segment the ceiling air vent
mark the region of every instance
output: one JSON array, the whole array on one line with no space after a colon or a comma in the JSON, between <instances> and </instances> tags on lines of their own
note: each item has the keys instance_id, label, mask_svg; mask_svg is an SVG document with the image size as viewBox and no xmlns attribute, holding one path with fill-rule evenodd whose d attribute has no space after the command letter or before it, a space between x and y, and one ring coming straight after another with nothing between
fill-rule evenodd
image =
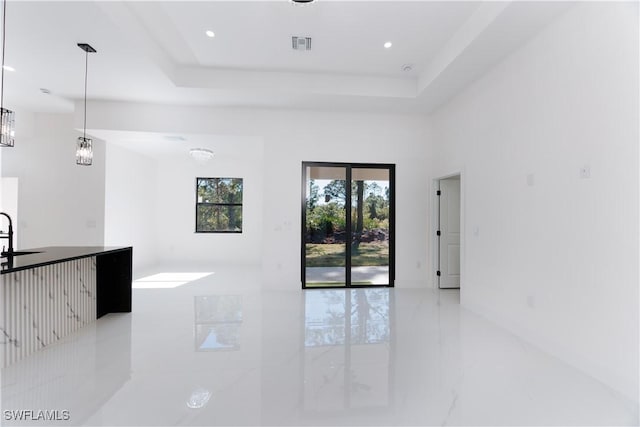
<instances>
[{"instance_id":1,"label":"ceiling air vent","mask_svg":"<svg viewBox=\"0 0 640 427\"><path fill-rule=\"evenodd\" d=\"M292 36L292 48L295 50L311 50L311 37Z\"/></svg>"}]
</instances>

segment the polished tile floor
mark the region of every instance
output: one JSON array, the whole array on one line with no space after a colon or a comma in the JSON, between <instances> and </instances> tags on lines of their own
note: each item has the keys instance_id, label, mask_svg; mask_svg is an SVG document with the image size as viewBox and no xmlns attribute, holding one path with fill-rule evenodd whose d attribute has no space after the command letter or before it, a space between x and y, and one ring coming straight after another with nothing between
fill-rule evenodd
<instances>
[{"instance_id":1,"label":"polished tile floor","mask_svg":"<svg viewBox=\"0 0 640 427\"><path fill-rule=\"evenodd\" d=\"M459 306L459 291L391 289L261 291L258 271L230 270L192 274L161 271L134 284L134 313L106 316L85 329L2 371L2 425L17 425L429 425L638 425L638 407L584 374ZM30 422L8 421L6 411L20 410L66 410L70 419L56 422Z\"/></svg>"}]
</instances>

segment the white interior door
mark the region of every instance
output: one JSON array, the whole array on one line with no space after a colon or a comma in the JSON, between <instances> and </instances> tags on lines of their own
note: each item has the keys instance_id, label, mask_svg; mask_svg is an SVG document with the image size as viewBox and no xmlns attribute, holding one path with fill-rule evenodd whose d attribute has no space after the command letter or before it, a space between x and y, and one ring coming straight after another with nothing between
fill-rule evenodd
<instances>
[{"instance_id":1,"label":"white interior door","mask_svg":"<svg viewBox=\"0 0 640 427\"><path fill-rule=\"evenodd\" d=\"M440 180L439 213L439 229L440 233L439 240L439 288L460 288L460 282L460 181L459 177Z\"/></svg>"}]
</instances>

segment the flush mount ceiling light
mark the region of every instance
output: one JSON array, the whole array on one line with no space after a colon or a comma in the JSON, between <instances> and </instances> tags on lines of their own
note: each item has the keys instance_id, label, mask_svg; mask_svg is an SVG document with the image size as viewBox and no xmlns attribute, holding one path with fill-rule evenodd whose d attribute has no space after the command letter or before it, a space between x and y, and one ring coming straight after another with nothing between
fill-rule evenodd
<instances>
[{"instance_id":1,"label":"flush mount ceiling light","mask_svg":"<svg viewBox=\"0 0 640 427\"><path fill-rule=\"evenodd\" d=\"M92 140L86 137L86 126L87 88L88 66L88 53L96 53L96 50L88 44L84 43L78 43L77 45L86 53L85 70L84 102L84 112L83 135L82 137L78 137L76 148L76 165L89 166L92 164L93 153L92 148Z\"/></svg>"},{"instance_id":2,"label":"flush mount ceiling light","mask_svg":"<svg viewBox=\"0 0 640 427\"><path fill-rule=\"evenodd\" d=\"M3 17L2 40L2 66L0 69L1 78L0 76L0 146L7 147L14 147L15 127L15 119L14 112L4 107L3 98L4 77L5 65L5 51L6 29L6 0L3 0Z\"/></svg>"},{"instance_id":3,"label":"flush mount ceiling light","mask_svg":"<svg viewBox=\"0 0 640 427\"><path fill-rule=\"evenodd\" d=\"M192 158L200 163L204 163L212 159L214 155L214 151L204 148L193 148L189 150L189 154Z\"/></svg>"},{"instance_id":4,"label":"flush mount ceiling light","mask_svg":"<svg viewBox=\"0 0 640 427\"><path fill-rule=\"evenodd\" d=\"M205 33L208 37L213 38L215 37L215 33L213 31L209 30L208 29Z\"/></svg>"},{"instance_id":5,"label":"flush mount ceiling light","mask_svg":"<svg viewBox=\"0 0 640 427\"><path fill-rule=\"evenodd\" d=\"M384 48L388 49L392 47L392 42L388 41L386 42L385 42L383 46L384 46Z\"/></svg>"}]
</instances>

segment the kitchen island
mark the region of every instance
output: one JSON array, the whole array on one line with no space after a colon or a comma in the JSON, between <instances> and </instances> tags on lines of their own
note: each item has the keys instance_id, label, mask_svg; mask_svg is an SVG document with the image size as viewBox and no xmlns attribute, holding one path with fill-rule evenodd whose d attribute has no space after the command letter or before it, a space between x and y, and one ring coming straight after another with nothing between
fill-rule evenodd
<instances>
[{"instance_id":1,"label":"kitchen island","mask_svg":"<svg viewBox=\"0 0 640 427\"><path fill-rule=\"evenodd\" d=\"M7 366L83 327L106 314L131 311L132 247L60 247L36 248L17 252L15 256L1 257L0 283L2 295L0 306L0 333L2 337L2 366Z\"/></svg>"}]
</instances>

